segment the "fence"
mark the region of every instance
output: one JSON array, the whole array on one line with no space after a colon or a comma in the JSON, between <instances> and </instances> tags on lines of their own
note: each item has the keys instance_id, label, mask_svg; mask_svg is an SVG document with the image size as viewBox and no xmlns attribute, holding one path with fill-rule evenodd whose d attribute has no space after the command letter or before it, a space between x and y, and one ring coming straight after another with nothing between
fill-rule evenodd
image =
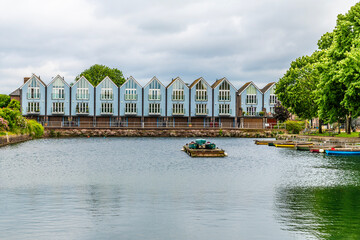
<instances>
[{"instance_id":1,"label":"fence","mask_svg":"<svg viewBox=\"0 0 360 240\"><path fill-rule=\"evenodd\" d=\"M44 127L51 128L210 128L208 129L216 128L251 129L281 129L285 128L285 125L277 125L257 123L243 123L239 125L234 125L234 123L227 123L209 122L203 123L195 122L191 123L181 122L128 122L123 121L123 122L118 121L110 122L76 121L44 121L40 122Z\"/></svg>"}]
</instances>

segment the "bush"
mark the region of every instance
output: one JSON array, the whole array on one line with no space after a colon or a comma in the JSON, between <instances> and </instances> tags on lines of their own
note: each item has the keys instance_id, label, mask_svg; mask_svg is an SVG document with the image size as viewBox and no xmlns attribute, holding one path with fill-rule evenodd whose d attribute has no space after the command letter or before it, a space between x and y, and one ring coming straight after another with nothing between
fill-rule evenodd
<instances>
[{"instance_id":1,"label":"bush","mask_svg":"<svg viewBox=\"0 0 360 240\"><path fill-rule=\"evenodd\" d=\"M286 125L286 129L289 133L298 134L304 129L305 129L305 122L303 121L287 121L285 123Z\"/></svg>"},{"instance_id":2,"label":"bush","mask_svg":"<svg viewBox=\"0 0 360 240\"><path fill-rule=\"evenodd\" d=\"M7 107L10 101L10 96L4 94L0 94L0 108L4 108Z\"/></svg>"},{"instance_id":3,"label":"bush","mask_svg":"<svg viewBox=\"0 0 360 240\"><path fill-rule=\"evenodd\" d=\"M8 121L1 117L0 118L0 131L8 131L9 129L8 125Z\"/></svg>"},{"instance_id":4,"label":"bush","mask_svg":"<svg viewBox=\"0 0 360 240\"><path fill-rule=\"evenodd\" d=\"M14 100L11 100L7 107L12 109L15 110L19 110L20 112L20 102L16 100L12 99Z\"/></svg>"},{"instance_id":5,"label":"bush","mask_svg":"<svg viewBox=\"0 0 360 240\"><path fill-rule=\"evenodd\" d=\"M41 137L43 135L44 131L44 129L42 125L36 121L34 120L28 120L27 125L27 130L30 136L37 138Z\"/></svg>"}]
</instances>

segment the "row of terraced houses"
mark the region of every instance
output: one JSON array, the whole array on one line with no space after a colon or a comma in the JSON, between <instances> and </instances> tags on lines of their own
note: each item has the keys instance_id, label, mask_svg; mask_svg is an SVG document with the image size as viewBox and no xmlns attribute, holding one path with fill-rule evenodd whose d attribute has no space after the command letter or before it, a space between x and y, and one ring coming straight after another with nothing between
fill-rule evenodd
<instances>
[{"instance_id":1,"label":"row of terraced houses","mask_svg":"<svg viewBox=\"0 0 360 240\"><path fill-rule=\"evenodd\" d=\"M180 77L174 78L166 87L155 76L143 87L131 76L119 87L108 77L106 77L95 87L83 76L70 86L60 75L56 76L47 86L38 76L34 74L30 77L24 78L24 83L21 87L10 94L11 98L20 100L22 114L28 118L33 118L47 126L78 127L206 127L228 127L257 128L270 127L277 122L272 116L276 101L276 96L274 91L275 83L270 83L260 90L253 82L248 82L239 89L235 88L228 79L224 78L217 80L211 85L202 77L197 79L191 84L186 84Z\"/></svg>"}]
</instances>

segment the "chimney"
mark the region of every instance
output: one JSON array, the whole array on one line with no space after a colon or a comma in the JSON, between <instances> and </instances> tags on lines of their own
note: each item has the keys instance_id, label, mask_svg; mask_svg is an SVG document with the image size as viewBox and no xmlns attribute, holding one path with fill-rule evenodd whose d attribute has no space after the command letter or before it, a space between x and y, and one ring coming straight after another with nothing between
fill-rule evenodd
<instances>
[{"instance_id":1,"label":"chimney","mask_svg":"<svg viewBox=\"0 0 360 240\"><path fill-rule=\"evenodd\" d=\"M30 78L31 77L24 77L24 83L26 83Z\"/></svg>"}]
</instances>

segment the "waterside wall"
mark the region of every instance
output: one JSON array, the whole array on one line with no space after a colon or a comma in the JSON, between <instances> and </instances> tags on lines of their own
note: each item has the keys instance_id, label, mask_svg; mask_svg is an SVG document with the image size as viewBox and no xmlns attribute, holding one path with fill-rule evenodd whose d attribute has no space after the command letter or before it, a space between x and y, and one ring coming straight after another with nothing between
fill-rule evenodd
<instances>
[{"instance_id":1,"label":"waterside wall","mask_svg":"<svg viewBox=\"0 0 360 240\"><path fill-rule=\"evenodd\" d=\"M0 147L11 144L13 144L23 142L32 139L32 137L26 134L27 135L14 135L0 136Z\"/></svg>"}]
</instances>

